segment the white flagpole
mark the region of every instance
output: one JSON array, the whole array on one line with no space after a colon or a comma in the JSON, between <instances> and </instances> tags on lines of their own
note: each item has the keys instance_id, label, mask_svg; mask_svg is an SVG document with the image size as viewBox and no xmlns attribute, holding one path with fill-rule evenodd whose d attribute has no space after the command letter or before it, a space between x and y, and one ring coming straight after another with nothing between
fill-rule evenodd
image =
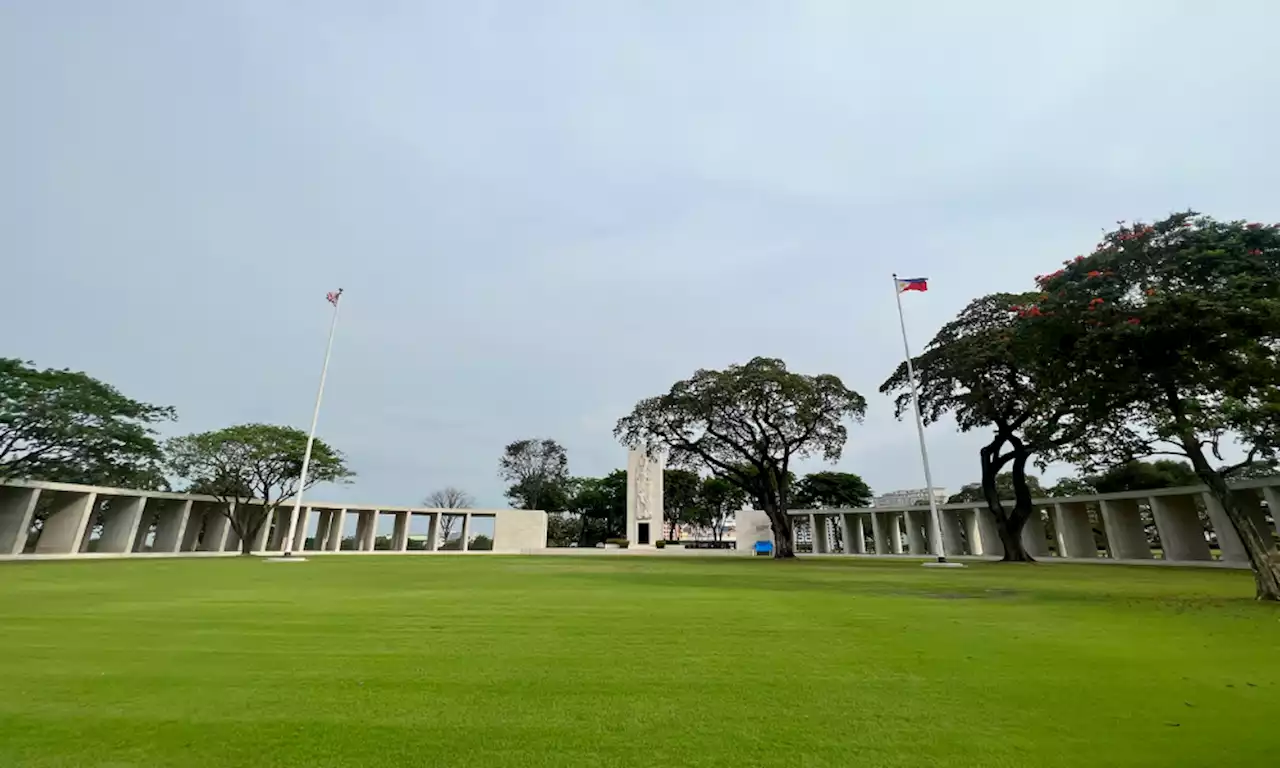
<instances>
[{"instance_id":1,"label":"white flagpole","mask_svg":"<svg viewBox=\"0 0 1280 768\"><path fill-rule=\"evenodd\" d=\"M285 556L291 556L298 517L303 497L321 405L333 344L339 312L342 289L338 289L334 306L330 331L309 433L304 455L298 486L290 516L283 552Z\"/></svg>"},{"instance_id":2,"label":"white flagpole","mask_svg":"<svg viewBox=\"0 0 1280 768\"><path fill-rule=\"evenodd\" d=\"M901 298L901 291L896 274L892 275L900 322L908 377L916 423L931 516L932 537L937 546L937 562L946 563L945 552L940 523L940 516L935 496L925 438L925 434L912 361L912 357L908 341Z\"/></svg>"}]
</instances>

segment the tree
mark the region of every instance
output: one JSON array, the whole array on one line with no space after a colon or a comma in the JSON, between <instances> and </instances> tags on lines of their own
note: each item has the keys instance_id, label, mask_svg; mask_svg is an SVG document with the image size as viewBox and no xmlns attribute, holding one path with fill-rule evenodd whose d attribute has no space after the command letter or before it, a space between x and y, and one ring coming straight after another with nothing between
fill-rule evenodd
<instances>
[{"instance_id":1,"label":"tree","mask_svg":"<svg viewBox=\"0 0 1280 768\"><path fill-rule=\"evenodd\" d=\"M432 492L423 501L424 506L437 509L454 509L469 508L473 506L475 500L469 494L462 490L452 486L448 486ZM458 515L440 514L438 523L439 533L439 543L442 544L449 541L462 518Z\"/></svg>"},{"instance_id":2,"label":"tree","mask_svg":"<svg viewBox=\"0 0 1280 768\"><path fill-rule=\"evenodd\" d=\"M111 386L84 373L52 369L39 370L20 360L0 357L0 480L16 478L135 488L145 490L169 490L160 466L162 455L152 424L175 419L175 410L130 399Z\"/></svg>"},{"instance_id":3,"label":"tree","mask_svg":"<svg viewBox=\"0 0 1280 768\"><path fill-rule=\"evenodd\" d=\"M1101 422L1086 418L1089 429L1058 452L1061 458L1094 468L1159 454L1188 458L1196 475L1224 510L1248 554L1259 599L1280 601L1280 561L1273 553L1269 534L1259 530L1229 491L1226 479L1254 462L1276 459L1280 438L1280 225L1219 221L1186 211L1149 225L1120 223L1092 252L1039 279L1042 290L1034 315L1024 318L1042 342L1044 354L1075 373L1051 382L1064 396L1093 404L1093 413L1110 412L1114 417ZM1236 440L1248 454L1243 462L1216 468L1209 459L1220 460L1223 443Z\"/></svg>"},{"instance_id":4,"label":"tree","mask_svg":"<svg viewBox=\"0 0 1280 768\"><path fill-rule=\"evenodd\" d=\"M792 523L786 512L791 501L790 472L791 461L817 455L828 461L838 461L848 437L847 421L861 421L866 409L865 399L831 374L811 376L790 372L781 360L758 357L743 365L734 365L722 371L700 369L689 379L675 383L667 394L645 399L617 423L614 434L627 446L644 450L667 449L671 465L705 469L744 490L768 514L776 543L774 557L793 558Z\"/></svg>"},{"instance_id":5,"label":"tree","mask_svg":"<svg viewBox=\"0 0 1280 768\"><path fill-rule=\"evenodd\" d=\"M720 477L711 476L702 479L695 515L695 524L709 528L715 541L721 541L729 518L734 515L745 505L747 497L743 489L729 481Z\"/></svg>"},{"instance_id":6,"label":"tree","mask_svg":"<svg viewBox=\"0 0 1280 768\"><path fill-rule=\"evenodd\" d=\"M521 509L544 509L547 501L559 494L562 501L568 478L568 463L566 450L553 439L524 439L515 441L506 446L499 463L499 475L511 484L506 492L507 497Z\"/></svg>"},{"instance_id":7,"label":"tree","mask_svg":"<svg viewBox=\"0 0 1280 768\"><path fill-rule=\"evenodd\" d=\"M663 485L663 513L667 529L666 536L668 540L675 539L678 527L682 525L698 525L700 521L698 505L702 481L697 473L686 469L670 468L664 470Z\"/></svg>"},{"instance_id":8,"label":"tree","mask_svg":"<svg viewBox=\"0 0 1280 768\"><path fill-rule=\"evenodd\" d=\"M250 554L259 530L283 502L299 492L299 481L308 435L292 427L261 424L246 424L171 439L165 443L168 470L223 502L222 511L240 540L243 554ZM318 438L314 441L304 490L319 482L349 482L354 475L347 467L343 455Z\"/></svg>"},{"instance_id":9,"label":"tree","mask_svg":"<svg viewBox=\"0 0 1280 768\"><path fill-rule=\"evenodd\" d=\"M601 478L572 478L567 484L567 512L577 518L579 524L577 541L584 546L608 539L625 536L626 524L627 477L625 470L616 470Z\"/></svg>"},{"instance_id":10,"label":"tree","mask_svg":"<svg viewBox=\"0 0 1280 768\"><path fill-rule=\"evenodd\" d=\"M872 490L860 476L853 473L825 471L807 474L796 486L795 503L798 508L860 508L870 506L873 498Z\"/></svg>"},{"instance_id":11,"label":"tree","mask_svg":"<svg viewBox=\"0 0 1280 768\"><path fill-rule=\"evenodd\" d=\"M1099 493L1109 493L1195 485L1199 484L1199 480L1191 466L1184 462L1168 459L1162 459L1153 462L1139 461L1132 461L1110 467L1102 473L1085 477L1084 481Z\"/></svg>"},{"instance_id":12,"label":"tree","mask_svg":"<svg viewBox=\"0 0 1280 768\"><path fill-rule=\"evenodd\" d=\"M1063 397L1054 387L1044 385L1043 370L1059 363L1046 357L1038 339L1020 320L1032 298L1030 294L996 293L973 300L954 320L945 325L913 362L922 417L927 425L950 413L961 430L991 429L990 438L979 452L983 498L992 513L1003 547L1005 561L1028 561L1032 559L1021 542L1021 529L1034 511L1025 467L1032 456L1068 442L1080 430L1079 404ZM881 393L896 394L896 413L900 418L911 405L911 386L905 362L880 387ZM1009 465L1012 492L1005 496L997 485L997 476ZM1004 500L1013 499L1013 509L1005 509Z\"/></svg>"},{"instance_id":13,"label":"tree","mask_svg":"<svg viewBox=\"0 0 1280 768\"><path fill-rule=\"evenodd\" d=\"M1073 477L1067 477L1061 479L1054 485L1047 490L1046 495L1050 497L1065 497L1093 495L1099 492L1089 483L1087 478Z\"/></svg>"},{"instance_id":14,"label":"tree","mask_svg":"<svg viewBox=\"0 0 1280 768\"><path fill-rule=\"evenodd\" d=\"M947 499L947 503L978 503L987 501L983 482L967 484L961 487L960 491ZM1011 472L1003 472L996 476L995 481L996 493L1003 499L1009 499L1014 497L1014 487L1013 476ZM1038 479L1034 476L1029 476L1025 479L1031 498L1042 498L1048 495L1042 487Z\"/></svg>"}]
</instances>

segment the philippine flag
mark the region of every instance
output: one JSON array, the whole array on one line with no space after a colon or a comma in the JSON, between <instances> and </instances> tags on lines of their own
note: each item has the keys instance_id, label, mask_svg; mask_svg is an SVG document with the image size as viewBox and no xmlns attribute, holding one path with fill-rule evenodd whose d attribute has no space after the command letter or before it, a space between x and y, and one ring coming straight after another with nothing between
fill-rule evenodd
<instances>
[{"instance_id":1,"label":"philippine flag","mask_svg":"<svg viewBox=\"0 0 1280 768\"><path fill-rule=\"evenodd\" d=\"M928 290L928 278L907 278L905 279L897 279L897 284L898 292L917 291L923 292Z\"/></svg>"}]
</instances>

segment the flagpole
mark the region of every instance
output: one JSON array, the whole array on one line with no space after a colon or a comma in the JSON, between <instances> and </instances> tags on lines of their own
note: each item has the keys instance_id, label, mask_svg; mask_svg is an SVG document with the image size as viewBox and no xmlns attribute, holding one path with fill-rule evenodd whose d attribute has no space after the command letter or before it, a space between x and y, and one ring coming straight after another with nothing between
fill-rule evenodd
<instances>
[{"instance_id":1,"label":"flagpole","mask_svg":"<svg viewBox=\"0 0 1280 768\"><path fill-rule=\"evenodd\" d=\"M926 444L925 435L911 353L908 340L898 278L895 272L892 276L900 323L908 378L910 388L928 497L933 540L937 543L937 563L947 563L940 522L940 514L937 507Z\"/></svg>"},{"instance_id":2,"label":"flagpole","mask_svg":"<svg viewBox=\"0 0 1280 768\"><path fill-rule=\"evenodd\" d=\"M328 341L307 442L298 483L298 488L290 515L287 533L284 543L283 553L286 557L292 554L295 532L306 483L313 446L333 344L339 313L342 290L340 287L333 302L334 307Z\"/></svg>"}]
</instances>

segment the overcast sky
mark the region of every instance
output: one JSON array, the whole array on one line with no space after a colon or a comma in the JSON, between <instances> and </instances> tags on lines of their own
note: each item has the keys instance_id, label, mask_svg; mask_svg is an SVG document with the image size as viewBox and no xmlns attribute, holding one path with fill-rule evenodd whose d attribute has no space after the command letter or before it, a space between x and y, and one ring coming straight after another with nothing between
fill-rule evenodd
<instances>
[{"instance_id":1,"label":"overcast sky","mask_svg":"<svg viewBox=\"0 0 1280 768\"><path fill-rule=\"evenodd\" d=\"M347 453L360 478L351 488L322 490L325 498L405 505L448 483L469 490L483 506L505 506L495 464L505 443L521 437L553 437L567 446L573 474L601 475L626 463L610 429L636 403L695 371L772 355L803 373L835 373L870 400L866 423L855 427L839 468L862 474L877 492L923 486L914 431L875 390L902 357L889 273L930 277L930 292L906 294L908 328L918 349L973 296L1028 287L1030 278L1089 248L1115 219L1152 218L1189 207L1224 218L1275 220L1280 209L1280 74L1274 42L1280 9L1271 2L824 2L727 0L503 2L0 0L0 354L85 370L144 400L176 406L181 419L167 435L256 420L307 427L330 316L325 291L347 289L319 434ZM928 431L937 482L952 488L977 479L980 436L941 423Z\"/></svg>"}]
</instances>

